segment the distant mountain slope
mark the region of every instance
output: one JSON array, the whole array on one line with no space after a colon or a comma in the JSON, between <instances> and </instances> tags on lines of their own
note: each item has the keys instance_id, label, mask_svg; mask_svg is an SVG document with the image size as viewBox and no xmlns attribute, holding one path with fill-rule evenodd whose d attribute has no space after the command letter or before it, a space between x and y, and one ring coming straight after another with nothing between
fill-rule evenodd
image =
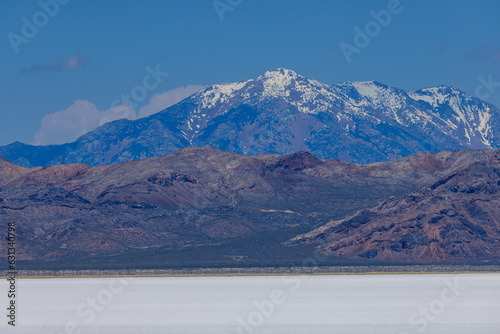
<instances>
[{"instance_id":1,"label":"distant mountain slope","mask_svg":"<svg viewBox=\"0 0 500 334\"><path fill-rule=\"evenodd\" d=\"M254 263L279 263L284 256L296 262L311 254L297 255L295 248L282 245L286 240L309 231L316 230L297 239L297 244L307 246L319 238L316 228L322 226L333 242L343 242L349 239L361 244L366 241L366 248L351 248L331 254L362 259L372 257L387 260L424 261L459 259L474 260L489 254L498 240L496 214L498 207L498 150L421 153L397 160L366 165L351 164L337 160L320 160L306 151L284 156L274 154L248 157L225 152L210 147L182 149L173 154L139 161L124 162L108 166L91 167L84 164L59 165L43 168L25 169L0 159L0 215L4 221L15 221L18 235L19 260L86 259L146 250L153 257L160 248L176 252L203 246L212 247L212 252L207 261L211 263L223 256L248 257ZM461 238L465 243L443 257L422 256L416 251L409 252L406 248L419 249L434 242L433 238L440 240L438 246L452 245ZM390 249L395 248L393 257L387 257L379 238L383 238ZM0 254L5 254L6 240L0 238ZM427 225L442 236L430 238ZM182 260L184 265L197 259L187 255ZM377 206L392 196L397 196L378 208L366 210ZM352 218L346 218L361 209L366 209ZM471 247L468 251L460 249L467 243ZM431 190L416 190L433 185ZM492 244L484 249L482 242ZM419 221L411 220L420 215Z\"/></svg>"},{"instance_id":2,"label":"distant mountain slope","mask_svg":"<svg viewBox=\"0 0 500 334\"><path fill-rule=\"evenodd\" d=\"M12 163L4 158L0 157L0 185L4 184L8 184L10 182L15 180L40 168L36 168L30 169L19 166Z\"/></svg>"},{"instance_id":3,"label":"distant mountain slope","mask_svg":"<svg viewBox=\"0 0 500 334\"><path fill-rule=\"evenodd\" d=\"M345 219L333 221L309 233L297 237L291 240L292 245L320 242L319 251L325 254L355 258L365 258L396 261L407 260L426 262L436 262L472 258L488 258L500 256L500 152L496 151L486 162L475 162L466 168L459 170L429 186L418 190L403 197L388 200L373 209L364 209Z\"/></svg>"},{"instance_id":4,"label":"distant mountain slope","mask_svg":"<svg viewBox=\"0 0 500 334\"><path fill-rule=\"evenodd\" d=\"M500 110L453 87L443 86L408 92L375 82L358 82L329 85L306 78L288 69L278 69L265 73L256 79L237 83L214 85L165 110L146 118L134 121L120 120L106 124L69 144L39 147L17 143L0 147L0 155L19 165L27 167L44 166L66 163L85 163L93 166L131 160L136 160L164 155L185 147L200 147L209 145L228 152L246 155L254 155L271 153L288 154L299 151L308 151L320 158L339 159L350 162L365 163L388 160L424 151L458 150L464 148L482 149L500 147Z\"/></svg>"}]
</instances>

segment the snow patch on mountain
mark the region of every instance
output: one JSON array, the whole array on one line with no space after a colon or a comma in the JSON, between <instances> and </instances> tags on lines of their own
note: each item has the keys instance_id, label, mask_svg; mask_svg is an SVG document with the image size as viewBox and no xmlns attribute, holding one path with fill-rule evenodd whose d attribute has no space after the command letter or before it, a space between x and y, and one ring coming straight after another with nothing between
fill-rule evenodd
<instances>
[{"instance_id":1,"label":"snow patch on mountain","mask_svg":"<svg viewBox=\"0 0 500 334\"><path fill-rule=\"evenodd\" d=\"M226 102L235 94L233 93L240 90L249 82L247 81L243 82L224 84L214 85L200 93L200 99L202 103L200 107L197 111L199 112L200 109L206 109L213 108Z\"/></svg>"},{"instance_id":2,"label":"snow patch on mountain","mask_svg":"<svg viewBox=\"0 0 500 334\"><path fill-rule=\"evenodd\" d=\"M494 136L489 125L492 116L490 113L491 109L489 105L451 86L440 86L438 87L427 88L417 91L408 93L410 97L418 101L423 101L427 103L431 106L431 112L454 130L462 129L468 143L472 143L475 139L480 141L487 147L492 147L492 143L488 138ZM451 109L451 114L449 110L445 116L441 110Z\"/></svg>"}]
</instances>

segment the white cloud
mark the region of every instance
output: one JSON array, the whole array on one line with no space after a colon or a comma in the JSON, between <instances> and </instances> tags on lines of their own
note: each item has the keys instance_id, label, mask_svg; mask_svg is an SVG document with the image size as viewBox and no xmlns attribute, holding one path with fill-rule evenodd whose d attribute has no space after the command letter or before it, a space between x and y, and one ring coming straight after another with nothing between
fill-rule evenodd
<instances>
[{"instance_id":1,"label":"white cloud","mask_svg":"<svg viewBox=\"0 0 500 334\"><path fill-rule=\"evenodd\" d=\"M138 117L136 112L132 107L127 104L122 104L104 111L99 110L94 104L86 100L77 100L70 106L67 109L50 114L44 116L40 128L34 136L34 140L33 145L51 145L72 142L81 136L108 122L124 118L132 120L149 116L173 105L179 102L189 96L205 88L207 86L195 85L189 85L186 87L181 87L155 95L150 98L149 104L141 108Z\"/></svg>"},{"instance_id":2,"label":"white cloud","mask_svg":"<svg viewBox=\"0 0 500 334\"><path fill-rule=\"evenodd\" d=\"M206 86L198 85L189 85L186 87L182 86L175 89L158 94L151 97L149 104L141 108L139 112L139 118L147 117L151 115L159 112L179 102L197 92L207 87Z\"/></svg>"},{"instance_id":3,"label":"white cloud","mask_svg":"<svg viewBox=\"0 0 500 334\"><path fill-rule=\"evenodd\" d=\"M41 145L60 144L74 141L84 134L107 122L123 118L132 119L136 119L136 112L132 108L125 104L120 105L110 109L103 111L98 110L94 104L85 100L77 100L67 109L50 114L44 116L43 120L40 128L34 136L34 145Z\"/></svg>"}]
</instances>

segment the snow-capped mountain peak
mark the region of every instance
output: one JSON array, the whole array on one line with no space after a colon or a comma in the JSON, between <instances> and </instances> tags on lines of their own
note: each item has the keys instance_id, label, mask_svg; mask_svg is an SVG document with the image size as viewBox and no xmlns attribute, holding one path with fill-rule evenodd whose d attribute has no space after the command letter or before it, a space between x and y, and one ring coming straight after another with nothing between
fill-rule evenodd
<instances>
[{"instance_id":1,"label":"snow-capped mountain peak","mask_svg":"<svg viewBox=\"0 0 500 334\"><path fill-rule=\"evenodd\" d=\"M295 71L283 68L278 68L273 70L267 71L256 79L257 80L267 80L284 81L291 79L304 78L304 77L295 72Z\"/></svg>"},{"instance_id":2,"label":"snow-capped mountain peak","mask_svg":"<svg viewBox=\"0 0 500 334\"><path fill-rule=\"evenodd\" d=\"M308 150L319 158L339 158L346 161L363 163L392 159L423 151L455 150L465 148L483 149L500 146L500 109L450 86L432 87L410 92L374 81L352 82L330 85L300 75L290 70L280 68L265 73L255 79L239 82L214 85L161 112L140 120L110 122L64 147L26 147L21 144L0 147L0 155L24 166L43 166L60 163L84 162L92 165L145 158L170 153L187 146L212 146L225 151L242 154L289 153Z\"/></svg>"},{"instance_id":3,"label":"snow-capped mountain peak","mask_svg":"<svg viewBox=\"0 0 500 334\"><path fill-rule=\"evenodd\" d=\"M317 90L321 86L325 86L322 88L326 88L329 86L320 83L315 80L309 79L296 73L294 71L282 68L266 72L257 78L254 82L262 85L263 91L261 92L262 96L269 97L289 97L295 93L302 94L310 94L312 90Z\"/></svg>"},{"instance_id":4,"label":"snow-capped mountain peak","mask_svg":"<svg viewBox=\"0 0 500 334\"><path fill-rule=\"evenodd\" d=\"M214 85L197 94L197 99L203 101L202 109L209 108L214 108L222 102L227 101L236 96L246 100L250 99L257 96L257 90L259 96L278 97L288 96L290 92L297 83L308 80L291 70L282 68L274 70L267 71L256 79L233 83L227 83Z\"/></svg>"},{"instance_id":5,"label":"snow-capped mountain peak","mask_svg":"<svg viewBox=\"0 0 500 334\"><path fill-rule=\"evenodd\" d=\"M262 95L269 97L286 97L290 95L290 92L297 83L297 79L298 80L304 79L296 73L290 70L282 69L276 69L278 70L269 71L258 77L255 81L263 85L263 90Z\"/></svg>"},{"instance_id":6,"label":"snow-capped mountain peak","mask_svg":"<svg viewBox=\"0 0 500 334\"><path fill-rule=\"evenodd\" d=\"M280 68L279 69L268 71L255 79L237 83L216 85L209 87L205 91L198 93L195 99L201 101L201 109L217 109L216 115L224 111L218 109L222 102L226 103L229 101L239 101L249 105L256 105L271 100L280 100L296 107L300 112L307 113L315 113L327 110L333 101L337 101L338 97L334 93L331 86L302 76L291 70Z\"/></svg>"}]
</instances>

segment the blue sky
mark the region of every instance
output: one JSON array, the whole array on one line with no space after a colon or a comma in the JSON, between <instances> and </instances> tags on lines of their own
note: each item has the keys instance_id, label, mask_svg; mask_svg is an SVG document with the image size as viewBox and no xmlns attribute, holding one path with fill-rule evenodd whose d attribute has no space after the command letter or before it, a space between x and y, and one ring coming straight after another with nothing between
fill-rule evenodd
<instances>
[{"instance_id":1,"label":"blue sky","mask_svg":"<svg viewBox=\"0 0 500 334\"><path fill-rule=\"evenodd\" d=\"M106 121L121 117L134 118L152 113L207 85L255 78L267 70L284 67L326 83L373 80L408 90L440 85L453 85L474 96L479 95L488 102L500 106L500 84L486 89L484 81L500 82L500 1L404 0L336 1L254 0L113 1L79 0L43 0L38 1L1 1L0 6L0 61L1 73L0 82L1 100L0 145L18 141L41 144L58 143L71 140ZM355 28L365 31L367 26L372 29L369 43L355 42ZM121 106L119 111L109 108L124 101L120 96L133 93L135 97L130 107ZM378 13L391 13L391 18L376 27L373 12ZM348 61L341 51L342 44L357 48ZM150 73L154 71L163 73L155 79ZM32 24L38 31L29 30Z\"/></svg>"}]
</instances>

